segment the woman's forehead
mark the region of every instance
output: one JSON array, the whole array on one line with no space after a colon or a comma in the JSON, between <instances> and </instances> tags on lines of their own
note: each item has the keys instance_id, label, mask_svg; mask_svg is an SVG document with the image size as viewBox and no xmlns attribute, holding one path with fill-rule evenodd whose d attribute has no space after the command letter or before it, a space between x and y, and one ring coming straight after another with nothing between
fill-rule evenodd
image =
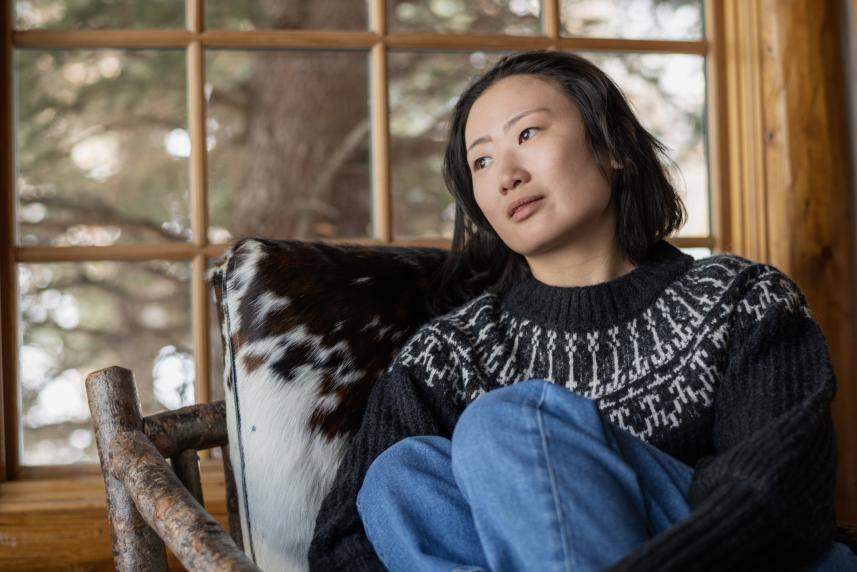
<instances>
[{"instance_id":1,"label":"woman's forehead","mask_svg":"<svg viewBox=\"0 0 857 572\"><path fill-rule=\"evenodd\" d=\"M514 117L529 110L542 109L555 116L560 116L570 112L574 113L576 108L560 88L550 81L531 75L514 75L502 79L487 89L474 103L469 113L465 127L465 141L471 141L489 135L490 132L499 131L505 123Z\"/></svg>"}]
</instances>

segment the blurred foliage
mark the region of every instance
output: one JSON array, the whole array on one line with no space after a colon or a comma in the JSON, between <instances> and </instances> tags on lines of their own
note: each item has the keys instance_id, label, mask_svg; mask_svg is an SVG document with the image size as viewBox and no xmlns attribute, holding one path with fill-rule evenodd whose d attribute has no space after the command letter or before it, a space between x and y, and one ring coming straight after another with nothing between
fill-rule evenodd
<instances>
[{"instance_id":1,"label":"blurred foliage","mask_svg":"<svg viewBox=\"0 0 857 572\"><path fill-rule=\"evenodd\" d=\"M189 178L185 53L180 50L32 50L16 51L19 244L26 245L77 246L187 241L190 237ZM274 50L209 50L206 55L209 238L221 243L246 234L279 238L355 237L372 234L368 53L363 51ZM155 262L20 264L21 370L24 464L96 462L82 386L86 373L117 363L134 370L146 414L193 400L193 359L189 263ZM496 52L440 53L395 50L388 58L394 229L397 236L448 236L452 228L450 201L439 174L448 114L462 88L503 54ZM697 197L696 231L707 232L707 170L703 145L704 59L695 56L592 54L627 92L646 126L667 142L685 174L690 195ZM391 32L541 34L541 5L536 0L393 0L387 4ZM175 0L16 0L17 28L184 28L184 4ZM206 1L207 26L234 29L272 28L358 30L367 28L367 3L263 0L246 2ZM619 16L610 12L611 1L563 2L568 19L580 14L585 30L604 28L604 14L624 29L657 30L657 22L673 22L671 13L682 10L690 28L701 23L700 0L623 0Z\"/></svg>"},{"instance_id":2,"label":"blurred foliage","mask_svg":"<svg viewBox=\"0 0 857 572\"><path fill-rule=\"evenodd\" d=\"M207 68L210 224L209 237L213 242L248 235L306 238L371 236L371 189L368 52L360 50L210 50L206 53Z\"/></svg>"},{"instance_id":3,"label":"blurred foliage","mask_svg":"<svg viewBox=\"0 0 857 572\"><path fill-rule=\"evenodd\" d=\"M120 364L135 372L143 414L193 403L193 350L189 304L190 264L164 261L146 262L107 262L32 264L20 264L18 275L22 338L20 382L22 403L24 462L29 464L60 463L98 460L91 432L83 380L88 373L111 364Z\"/></svg>"},{"instance_id":4,"label":"blurred foliage","mask_svg":"<svg viewBox=\"0 0 857 572\"><path fill-rule=\"evenodd\" d=\"M306 2L302 0L257 0L249 2L236 2L232 0L205 0L205 24L208 29L248 30L257 29L312 29L365 30L368 24L369 0L348 0L351 17L334 19L318 22L311 22L311 15L306 9ZM328 4L337 4L335 1Z\"/></svg>"},{"instance_id":5,"label":"blurred foliage","mask_svg":"<svg viewBox=\"0 0 857 572\"><path fill-rule=\"evenodd\" d=\"M19 29L63 29L146 28L184 28L185 10L184 2L174 0L14 0L16 12L15 27Z\"/></svg>"},{"instance_id":6,"label":"blurred foliage","mask_svg":"<svg viewBox=\"0 0 857 572\"><path fill-rule=\"evenodd\" d=\"M185 240L190 237L188 143L176 145L176 140L187 140L187 114L184 54L181 50L34 50L16 50L18 119L17 123L19 222L20 244L83 245Z\"/></svg>"},{"instance_id":7,"label":"blurred foliage","mask_svg":"<svg viewBox=\"0 0 857 572\"><path fill-rule=\"evenodd\" d=\"M540 0L473 0L466 2L459 0L434 0L424 1L402 0L393 0L388 3L388 18L390 32L402 32L472 34L537 35L541 33Z\"/></svg>"},{"instance_id":8,"label":"blurred foliage","mask_svg":"<svg viewBox=\"0 0 857 572\"><path fill-rule=\"evenodd\" d=\"M704 38L703 15L703 0L560 0L561 34L565 36L584 36L653 39L688 40L698 40Z\"/></svg>"},{"instance_id":9,"label":"blurred foliage","mask_svg":"<svg viewBox=\"0 0 857 572\"><path fill-rule=\"evenodd\" d=\"M398 237L452 237L454 204L441 178L442 157L446 142L448 127L447 120L458 96L475 77L486 71L505 54L496 52L458 52L432 53L408 51L391 51L388 59L391 153L394 235Z\"/></svg>"}]
</instances>

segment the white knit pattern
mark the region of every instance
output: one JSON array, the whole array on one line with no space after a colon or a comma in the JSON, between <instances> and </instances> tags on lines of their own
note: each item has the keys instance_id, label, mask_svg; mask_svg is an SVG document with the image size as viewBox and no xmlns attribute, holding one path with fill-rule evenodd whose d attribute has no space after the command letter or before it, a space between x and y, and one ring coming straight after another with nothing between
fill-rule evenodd
<instances>
[{"instance_id":1,"label":"white knit pattern","mask_svg":"<svg viewBox=\"0 0 857 572\"><path fill-rule=\"evenodd\" d=\"M461 408L486 391L523 380L544 378L596 401L602 412L616 425L651 443L692 426L710 423L714 395L728 363L726 353L733 327L752 327L773 306L810 317L802 295L794 283L775 268L752 263L734 255L721 255L695 262L685 274L666 287L646 309L620 323L600 329L578 330L571 323L568 330L555 330L502 310L497 295L486 293L455 310L426 324L407 342L389 368L402 367L422 370L416 378L453 399Z\"/></svg>"}]
</instances>

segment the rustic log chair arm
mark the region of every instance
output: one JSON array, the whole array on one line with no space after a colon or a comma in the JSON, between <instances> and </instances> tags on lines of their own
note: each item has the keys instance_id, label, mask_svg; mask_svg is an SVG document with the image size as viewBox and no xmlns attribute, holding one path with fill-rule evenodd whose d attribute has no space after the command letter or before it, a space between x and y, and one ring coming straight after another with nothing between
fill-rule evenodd
<instances>
[{"instance_id":1,"label":"rustic log chair arm","mask_svg":"<svg viewBox=\"0 0 857 572\"><path fill-rule=\"evenodd\" d=\"M141 570L167 570L165 543L188 570L258 571L240 548L241 541L234 481L228 456L224 402L192 406L143 418L132 372L118 366L93 372L87 377L86 387L107 496L107 505L116 569L120 571ZM217 446L223 448L230 536L202 506L202 491L197 450ZM167 463L165 456L171 459L172 467Z\"/></svg>"},{"instance_id":2,"label":"rustic log chair arm","mask_svg":"<svg viewBox=\"0 0 857 572\"><path fill-rule=\"evenodd\" d=\"M194 405L145 417L143 421L143 431L164 458L170 458L183 451L190 450L200 450L225 445L228 439L226 428L226 413L224 401L214 403Z\"/></svg>"},{"instance_id":3,"label":"rustic log chair arm","mask_svg":"<svg viewBox=\"0 0 857 572\"><path fill-rule=\"evenodd\" d=\"M124 485L139 512L145 521L158 535L188 570L256 571L257 569L219 524L193 497L178 479L171 468L145 435L138 431L120 432L112 439L109 452L109 460L115 475Z\"/></svg>"}]
</instances>

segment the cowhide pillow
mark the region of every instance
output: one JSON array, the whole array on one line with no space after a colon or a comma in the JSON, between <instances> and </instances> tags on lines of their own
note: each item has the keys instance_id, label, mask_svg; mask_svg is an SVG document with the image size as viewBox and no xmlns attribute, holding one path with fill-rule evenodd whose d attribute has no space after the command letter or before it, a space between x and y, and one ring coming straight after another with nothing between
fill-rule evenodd
<instances>
[{"instance_id":1,"label":"cowhide pillow","mask_svg":"<svg viewBox=\"0 0 857 572\"><path fill-rule=\"evenodd\" d=\"M444 250L427 248L338 246L307 242L246 239L237 243L210 275L220 309L225 359L224 383L230 453L238 491L244 550L263 571L306 571L307 554L320 504L330 487L351 435L359 426L371 387L410 335L430 317L426 305L430 282L446 255Z\"/></svg>"}]
</instances>

